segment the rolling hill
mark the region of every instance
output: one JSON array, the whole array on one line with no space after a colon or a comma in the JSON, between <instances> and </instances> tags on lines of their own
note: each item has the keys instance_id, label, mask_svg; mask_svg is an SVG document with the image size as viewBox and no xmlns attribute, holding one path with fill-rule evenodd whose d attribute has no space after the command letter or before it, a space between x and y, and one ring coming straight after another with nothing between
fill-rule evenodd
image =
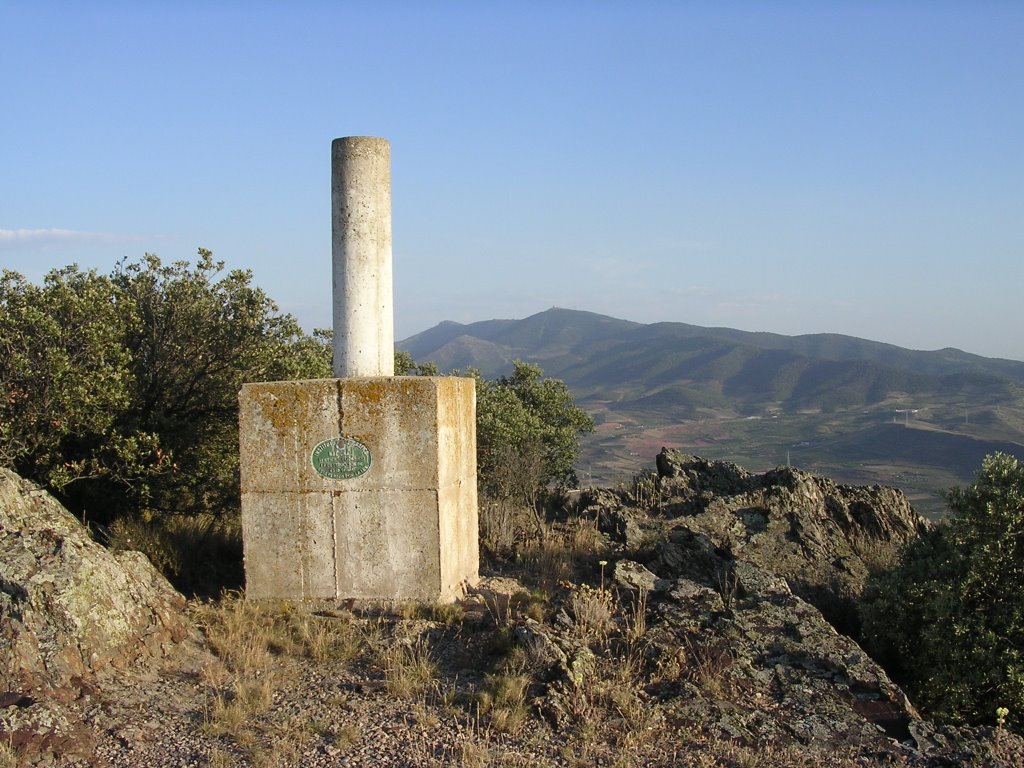
<instances>
[{"instance_id":1,"label":"rolling hill","mask_svg":"<svg viewBox=\"0 0 1024 768\"><path fill-rule=\"evenodd\" d=\"M1024 456L1024 362L982 357L954 349L919 351L837 334L791 336L671 323L642 324L583 311L554 308L520 320L490 320L468 324L446 322L398 343L418 361L433 361L442 370L478 368L487 378L506 374L516 359L539 364L549 376L563 379L600 426L596 435L584 443L584 456L594 481L609 482L644 467L651 439L660 434L681 448L719 458L741 459L752 469L771 467L795 456L808 468L843 480L901 485L928 505L941 509L940 489L971 480L979 456L998 449ZM913 441L902 430L886 427L895 418L914 430ZM907 487L907 476L923 476L920 487Z\"/></svg>"},{"instance_id":2,"label":"rolling hill","mask_svg":"<svg viewBox=\"0 0 1024 768\"><path fill-rule=\"evenodd\" d=\"M515 359L541 364L547 374L564 379L579 397L598 396L633 399L648 397L664 388L682 385L705 394L717 404L721 396L742 405L779 405L789 408L851 407L881 402L894 395L969 395L1002 399L1018 396L1024 387L1024 363L976 356L957 350L913 351L882 343L833 334L789 336L669 323L641 324L582 311L553 309L519 320L491 320L465 325L447 322L398 343L417 360L432 360L443 370L476 367L488 378L508 372Z\"/></svg>"}]
</instances>

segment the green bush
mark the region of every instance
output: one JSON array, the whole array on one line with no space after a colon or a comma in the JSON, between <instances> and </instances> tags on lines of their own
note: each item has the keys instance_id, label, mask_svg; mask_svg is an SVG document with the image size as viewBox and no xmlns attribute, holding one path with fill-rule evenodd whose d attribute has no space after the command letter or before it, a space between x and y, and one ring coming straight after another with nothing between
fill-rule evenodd
<instances>
[{"instance_id":1,"label":"green bush","mask_svg":"<svg viewBox=\"0 0 1024 768\"><path fill-rule=\"evenodd\" d=\"M573 483L576 479L573 467L579 452L579 434L594 430L593 418L575 405L572 394L563 381L544 377L542 369L536 365L515 361L512 375L486 381L477 375L477 418L478 470L484 491L498 497L519 495L530 499L541 488L553 482L557 484Z\"/></svg>"},{"instance_id":2,"label":"green bush","mask_svg":"<svg viewBox=\"0 0 1024 768\"><path fill-rule=\"evenodd\" d=\"M955 489L947 495L952 517L910 546L895 569L877 578L866 593L863 608L864 643L907 689L922 710L939 719L977 724L994 724L996 707L1009 707L1008 728L1024 733L1020 718L1024 711L1024 462L1003 453L986 457L974 483L965 489Z\"/></svg>"},{"instance_id":3,"label":"green bush","mask_svg":"<svg viewBox=\"0 0 1024 768\"><path fill-rule=\"evenodd\" d=\"M152 254L135 263L120 264L109 277L73 266L48 273L41 287L30 284L19 274L5 270L0 275L0 462L53 491L76 515L104 524L128 516L147 521L164 515L234 512L238 507L237 395L242 382L330 376L330 350L321 337L305 335L292 316L282 314L262 291L251 286L251 272L237 270L226 273L209 251L200 250L195 266L183 261L165 265Z\"/></svg>"}]
</instances>

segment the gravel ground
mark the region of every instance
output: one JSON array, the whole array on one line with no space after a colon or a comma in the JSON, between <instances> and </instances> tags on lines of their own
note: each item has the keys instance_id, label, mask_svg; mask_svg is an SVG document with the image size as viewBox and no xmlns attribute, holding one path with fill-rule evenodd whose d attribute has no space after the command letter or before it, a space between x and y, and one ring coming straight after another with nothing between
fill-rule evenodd
<instances>
[{"instance_id":1,"label":"gravel ground","mask_svg":"<svg viewBox=\"0 0 1024 768\"><path fill-rule=\"evenodd\" d=\"M285 683L275 691L270 709L236 729L209 728L209 695L193 674L166 673L149 680L105 692L106 704L93 708L90 725L99 739L92 765L119 766L295 765L308 766L413 766L458 764L463 761L464 744L497 749L507 758L522 757L522 764L568 765L551 755L559 750L550 733L541 732L515 739L489 739L463 715L426 700L411 703L397 701L387 695L380 684L345 671L330 672L308 663L288 659ZM66 766L91 764L74 761Z\"/></svg>"},{"instance_id":2,"label":"gravel ground","mask_svg":"<svg viewBox=\"0 0 1024 768\"><path fill-rule=\"evenodd\" d=\"M395 620L389 628L401 627L405 633L427 633L438 675L425 691L402 700L388 691L381 671L364 651L354 661L316 662L306 656L283 654L273 661L270 705L256 708L237 721L214 712L216 697L209 670L224 667L206 648L195 644L182 648L158 670L136 671L103 682L102 686L68 705L68 719L81 723L94 744L83 738L76 749L27 764L59 768L108 767L265 766L418 766L445 765L572 766L572 752L548 726L534 719L514 736L492 732L472 716L471 696L483 677L479 670L490 631L467 635L464 622L458 630L427 621ZM487 621L482 599L464 606L469 613L478 608L481 624Z\"/></svg>"}]
</instances>

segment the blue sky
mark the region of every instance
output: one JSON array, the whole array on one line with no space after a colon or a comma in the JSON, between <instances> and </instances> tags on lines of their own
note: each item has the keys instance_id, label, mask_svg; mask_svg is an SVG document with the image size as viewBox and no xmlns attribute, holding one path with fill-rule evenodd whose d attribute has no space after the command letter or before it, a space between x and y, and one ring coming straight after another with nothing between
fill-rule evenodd
<instances>
[{"instance_id":1,"label":"blue sky","mask_svg":"<svg viewBox=\"0 0 1024 768\"><path fill-rule=\"evenodd\" d=\"M37 280L51 268L75 262L107 273L120 258L190 259L204 246L233 268L252 269L256 282L308 329L330 325L330 142L341 135L383 135L392 145L396 335L403 338L440 322L524 317L556 305L645 322L670 321L787 333L839 332L919 349L951 347L1024 361L1024 3L1012 2L507 2L20 2L0 0L0 81L5 107L0 123L0 264Z\"/></svg>"}]
</instances>

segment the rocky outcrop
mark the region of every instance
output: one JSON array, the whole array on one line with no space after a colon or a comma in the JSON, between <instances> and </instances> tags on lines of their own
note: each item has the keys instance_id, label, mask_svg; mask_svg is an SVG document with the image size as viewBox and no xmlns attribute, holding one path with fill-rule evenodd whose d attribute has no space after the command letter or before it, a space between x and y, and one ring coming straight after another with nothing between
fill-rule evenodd
<instances>
[{"instance_id":1,"label":"rocky outcrop","mask_svg":"<svg viewBox=\"0 0 1024 768\"><path fill-rule=\"evenodd\" d=\"M140 552L110 552L90 539L87 530L45 491L9 471L0 468L0 690L9 706L4 706L0 730L35 731L36 740L58 743L62 737L56 714L40 718L36 707L74 700L110 672L126 668L140 659L161 657L190 633L183 600Z\"/></svg>"},{"instance_id":2,"label":"rocky outcrop","mask_svg":"<svg viewBox=\"0 0 1024 768\"><path fill-rule=\"evenodd\" d=\"M663 668L679 665L682 680L668 679L651 689L679 718L718 730L722 736L751 742L812 744L826 752L854 747L887 751L910 737L909 725L922 719L904 694L852 639L835 631L816 608L792 593L785 580L743 560L732 565L736 587L678 578L649 600L654 616L648 638Z\"/></svg>"},{"instance_id":3,"label":"rocky outcrop","mask_svg":"<svg viewBox=\"0 0 1024 768\"><path fill-rule=\"evenodd\" d=\"M792 592L818 606L840 630L856 633L855 603L871 573L892 563L901 549L925 531L930 524L913 510L901 490L879 486L851 487L785 466L757 475L728 462L709 460L663 448L656 460L658 473L646 506L638 507L627 497L607 493L584 497L582 504L589 507L606 532L629 545L645 539L639 528L657 529L660 543L646 563L661 576L706 578L706 558L693 550L694 536L703 536L703 548L724 555L723 562L748 561L784 578Z\"/></svg>"},{"instance_id":4,"label":"rocky outcrop","mask_svg":"<svg viewBox=\"0 0 1024 768\"><path fill-rule=\"evenodd\" d=\"M624 557L613 564L611 573L619 589L647 596L648 630L643 640L650 681L645 690L673 721L740 743L799 745L818 754L825 765L831 755L853 755L860 761L925 766L956 765L1020 765L1005 756L1020 755L1024 741L987 728L938 727L924 720L902 691L856 642L857 602L870 574L895 562L900 550L927 530L929 523L914 512L901 491L880 487L850 487L788 467L754 475L729 462L709 460L665 449L657 457L657 475L638 477L631 488L587 490L580 497L574 510L592 520L619 544ZM541 704L556 715L575 685L570 663L586 654L548 630L547 642L564 650Z\"/></svg>"},{"instance_id":5,"label":"rocky outcrop","mask_svg":"<svg viewBox=\"0 0 1024 768\"><path fill-rule=\"evenodd\" d=\"M964 765L1016 768L1024 751L1024 740L990 727L971 728L936 725L923 719L906 695L853 639L835 630L818 609L792 592L785 579L749 562L730 558L703 534L692 534L686 550L694 562L693 577L666 578L634 561L622 559L612 565L610 591L626 604L646 606L646 631L629 639L630 622L625 618L602 640L579 630L571 608L562 609L551 624L522 618L512 632L531 660L545 668L533 706L558 729L571 726L589 699L603 695L596 680L609 665L629 670L636 689L628 706L628 685L620 680L612 697L625 718L638 706L682 731L692 730L713 741L798 750L807 765L900 765L917 768ZM731 581L717 580L720 573L730 573Z\"/></svg>"},{"instance_id":6,"label":"rocky outcrop","mask_svg":"<svg viewBox=\"0 0 1024 768\"><path fill-rule=\"evenodd\" d=\"M680 578L669 581L627 560L616 563L613 576L621 586L632 589L639 582L654 589L649 595L650 625L645 641L655 667L668 673L647 689L673 717L723 738L749 743L798 744L820 755L826 765L828 755L855 755L861 760L924 766L965 765L1011 766L1024 747L1024 740L987 728L939 727L923 719L905 694L853 639L836 631L816 608L791 592L786 580L744 560L712 562L723 557L704 542L695 546L703 555L705 572L732 572L733 582L724 584Z\"/></svg>"}]
</instances>

